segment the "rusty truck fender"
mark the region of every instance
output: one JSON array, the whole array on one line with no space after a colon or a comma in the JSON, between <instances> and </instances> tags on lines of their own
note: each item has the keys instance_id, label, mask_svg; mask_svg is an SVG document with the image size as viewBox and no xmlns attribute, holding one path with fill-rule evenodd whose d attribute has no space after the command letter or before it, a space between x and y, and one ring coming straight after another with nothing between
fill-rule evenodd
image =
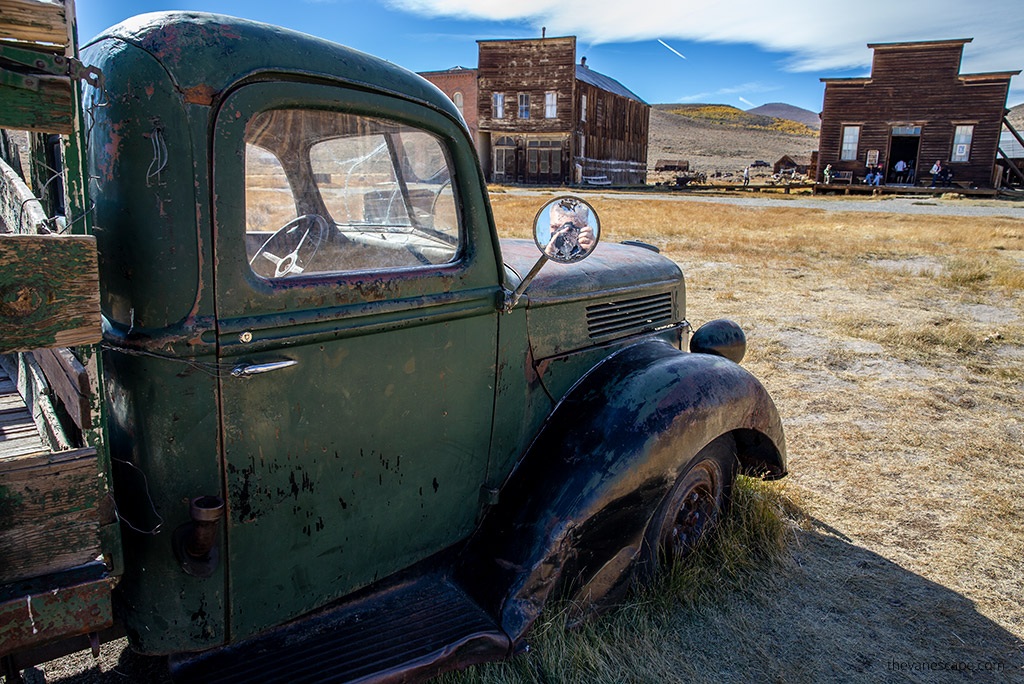
<instances>
[{"instance_id":1,"label":"rusty truck fender","mask_svg":"<svg viewBox=\"0 0 1024 684\"><path fill-rule=\"evenodd\" d=\"M662 340L647 339L618 351L593 368L564 395L500 491L500 501L489 511L463 553L463 580L478 600L494 614L513 641L521 639L548 599L564 596L569 588L588 586L598 597L631 572L649 520L687 465L702 448L722 435L731 434L736 444L740 472L773 480L786 474L784 433L773 401L757 379L736 363L714 355L683 352Z\"/></svg>"}]
</instances>

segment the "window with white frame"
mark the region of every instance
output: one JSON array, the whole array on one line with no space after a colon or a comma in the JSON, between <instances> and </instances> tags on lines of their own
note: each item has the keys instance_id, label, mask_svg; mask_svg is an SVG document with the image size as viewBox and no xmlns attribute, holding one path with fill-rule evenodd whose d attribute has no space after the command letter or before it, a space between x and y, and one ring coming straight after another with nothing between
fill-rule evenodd
<instances>
[{"instance_id":1,"label":"window with white frame","mask_svg":"<svg viewBox=\"0 0 1024 684\"><path fill-rule=\"evenodd\" d=\"M861 126L843 126L843 133L840 160L856 160L858 155L858 147L860 130Z\"/></svg>"},{"instance_id":2,"label":"window with white frame","mask_svg":"<svg viewBox=\"0 0 1024 684\"><path fill-rule=\"evenodd\" d=\"M459 112L464 115L464 95L460 92L455 92L452 97L454 103Z\"/></svg>"},{"instance_id":3,"label":"window with white frame","mask_svg":"<svg viewBox=\"0 0 1024 684\"><path fill-rule=\"evenodd\" d=\"M545 118L551 119L552 118L557 118L557 92L547 92L545 95Z\"/></svg>"},{"instance_id":4,"label":"window with white frame","mask_svg":"<svg viewBox=\"0 0 1024 684\"><path fill-rule=\"evenodd\" d=\"M585 93L581 95L581 121L586 123L587 119L587 96Z\"/></svg>"},{"instance_id":5,"label":"window with white frame","mask_svg":"<svg viewBox=\"0 0 1024 684\"><path fill-rule=\"evenodd\" d=\"M950 159L953 162L965 162L969 161L970 151L973 134L974 125L957 125L955 131L952 153Z\"/></svg>"},{"instance_id":6,"label":"window with white frame","mask_svg":"<svg viewBox=\"0 0 1024 684\"><path fill-rule=\"evenodd\" d=\"M521 119L530 119L530 95L527 93L520 93L518 96L519 108L518 117Z\"/></svg>"},{"instance_id":7,"label":"window with white frame","mask_svg":"<svg viewBox=\"0 0 1024 684\"><path fill-rule=\"evenodd\" d=\"M492 117L496 119L500 119L504 118L504 93L493 93L492 98Z\"/></svg>"}]
</instances>

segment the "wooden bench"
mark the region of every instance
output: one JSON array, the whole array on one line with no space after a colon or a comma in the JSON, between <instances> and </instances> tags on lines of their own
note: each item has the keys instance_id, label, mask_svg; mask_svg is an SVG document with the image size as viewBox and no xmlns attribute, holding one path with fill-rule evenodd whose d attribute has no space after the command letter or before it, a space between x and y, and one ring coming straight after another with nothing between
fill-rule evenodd
<instances>
[{"instance_id":1,"label":"wooden bench","mask_svg":"<svg viewBox=\"0 0 1024 684\"><path fill-rule=\"evenodd\" d=\"M833 174L831 184L839 183L852 184L853 180L853 172L849 171L838 171Z\"/></svg>"},{"instance_id":2,"label":"wooden bench","mask_svg":"<svg viewBox=\"0 0 1024 684\"><path fill-rule=\"evenodd\" d=\"M607 186L611 185L611 181L604 174L599 176L583 176L582 179L585 183L590 185Z\"/></svg>"}]
</instances>

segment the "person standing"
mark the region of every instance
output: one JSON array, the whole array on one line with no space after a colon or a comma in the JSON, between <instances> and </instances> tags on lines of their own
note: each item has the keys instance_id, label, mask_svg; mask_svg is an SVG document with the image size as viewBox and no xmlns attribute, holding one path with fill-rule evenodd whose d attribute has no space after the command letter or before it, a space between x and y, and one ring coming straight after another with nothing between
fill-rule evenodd
<instances>
[{"instance_id":1,"label":"person standing","mask_svg":"<svg viewBox=\"0 0 1024 684\"><path fill-rule=\"evenodd\" d=\"M750 179L750 166L745 167L743 174L743 185L748 187Z\"/></svg>"},{"instance_id":2,"label":"person standing","mask_svg":"<svg viewBox=\"0 0 1024 684\"><path fill-rule=\"evenodd\" d=\"M833 176L833 169L831 164L827 164L823 171L824 180L825 184L831 184Z\"/></svg>"},{"instance_id":3,"label":"person standing","mask_svg":"<svg viewBox=\"0 0 1024 684\"><path fill-rule=\"evenodd\" d=\"M932 174L932 181L930 187L932 188L936 187L936 183L940 180L941 175L943 171L941 160L937 160L930 169L930 173Z\"/></svg>"},{"instance_id":4,"label":"person standing","mask_svg":"<svg viewBox=\"0 0 1024 684\"><path fill-rule=\"evenodd\" d=\"M907 170L907 163L901 159L902 160L897 161L894 167L895 172L896 176L894 181L901 184L905 182L905 174Z\"/></svg>"}]
</instances>

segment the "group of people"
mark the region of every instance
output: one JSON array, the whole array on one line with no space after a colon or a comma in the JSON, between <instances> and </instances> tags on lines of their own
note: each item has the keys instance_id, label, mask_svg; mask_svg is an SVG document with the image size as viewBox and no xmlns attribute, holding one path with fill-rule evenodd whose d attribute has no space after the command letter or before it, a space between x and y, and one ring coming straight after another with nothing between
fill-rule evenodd
<instances>
[{"instance_id":1,"label":"group of people","mask_svg":"<svg viewBox=\"0 0 1024 684\"><path fill-rule=\"evenodd\" d=\"M867 166L868 172L864 179L864 183L868 185L880 186L884 178L884 171L881 165L875 166Z\"/></svg>"},{"instance_id":2,"label":"group of people","mask_svg":"<svg viewBox=\"0 0 1024 684\"><path fill-rule=\"evenodd\" d=\"M937 160L930 170L932 177L932 181L930 187L951 187L953 179L953 169L947 164L943 164L941 160Z\"/></svg>"}]
</instances>

